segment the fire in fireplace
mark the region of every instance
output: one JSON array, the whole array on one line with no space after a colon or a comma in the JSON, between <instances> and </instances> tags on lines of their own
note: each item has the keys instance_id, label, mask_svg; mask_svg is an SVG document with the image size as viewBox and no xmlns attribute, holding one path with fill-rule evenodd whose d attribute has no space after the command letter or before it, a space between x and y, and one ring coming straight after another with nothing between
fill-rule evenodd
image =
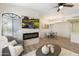
<instances>
[{"instance_id":1,"label":"fire in fireplace","mask_svg":"<svg viewBox=\"0 0 79 59\"><path fill-rule=\"evenodd\" d=\"M39 33L37 32L33 32L35 33L24 33L23 36L23 40L26 40L34 38L38 38L39 37Z\"/></svg>"}]
</instances>

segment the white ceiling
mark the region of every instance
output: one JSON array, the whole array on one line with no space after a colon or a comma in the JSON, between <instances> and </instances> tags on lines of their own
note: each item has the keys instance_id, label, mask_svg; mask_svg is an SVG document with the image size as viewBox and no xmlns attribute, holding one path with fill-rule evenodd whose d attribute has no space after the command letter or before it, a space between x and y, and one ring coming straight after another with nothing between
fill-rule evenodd
<instances>
[{"instance_id":1,"label":"white ceiling","mask_svg":"<svg viewBox=\"0 0 79 59\"><path fill-rule=\"evenodd\" d=\"M12 3L12 4L10 4L10 5L20 6L28 8L42 12L42 13L45 13L48 12L48 10L49 10L55 6L56 6L56 3ZM8 5L9 5L9 4Z\"/></svg>"},{"instance_id":2,"label":"white ceiling","mask_svg":"<svg viewBox=\"0 0 79 59\"><path fill-rule=\"evenodd\" d=\"M13 4L12 2L12 5L21 6L25 6L23 7L29 8L33 10L37 10L39 13L45 14L44 15L52 13L53 15L57 14L57 8L53 8L58 5L56 4L58 3L17 3ZM75 14L78 14L79 12L79 4L77 3L71 3L74 4L74 7L71 8L65 7L58 13L65 15L64 16Z\"/></svg>"},{"instance_id":3,"label":"white ceiling","mask_svg":"<svg viewBox=\"0 0 79 59\"><path fill-rule=\"evenodd\" d=\"M39 11L40 14L40 12L45 15L47 14L51 14L53 17L53 15L57 15L58 14L57 12L57 8L53 8L58 5L56 4L58 3L11 3L9 4L5 3L7 4L4 3L3 5L11 5L24 7L29 8L34 10ZM74 5L75 6L71 8L65 7L58 13L60 14L64 16L72 15L75 14L79 14L79 4L77 3L73 3Z\"/></svg>"}]
</instances>

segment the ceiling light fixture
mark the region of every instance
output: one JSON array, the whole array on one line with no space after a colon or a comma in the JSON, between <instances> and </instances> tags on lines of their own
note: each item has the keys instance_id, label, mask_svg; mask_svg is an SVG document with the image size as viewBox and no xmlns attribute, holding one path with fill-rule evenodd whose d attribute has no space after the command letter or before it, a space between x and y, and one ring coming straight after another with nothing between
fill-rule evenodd
<instances>
[{"instance_id":1,"label":"ceiling light fixture","mask_svg":"<svg viewBox=\"0 0 79 59\"><path fill-rule=\"evenodd\" d=\"M63 7L64 6L59 6L59 9L62 9Z\"/></svg>"},{"instance_id":2,"label":"ceiling light fixture","mask_svg":"<svg viewBox=\"0 0 79 59\"><path fill-rule=\"evenodd\" d=\"M64 6L62 4L60 7L59 5L57 12L59 12Z\"/></svg>"}]
</instances>

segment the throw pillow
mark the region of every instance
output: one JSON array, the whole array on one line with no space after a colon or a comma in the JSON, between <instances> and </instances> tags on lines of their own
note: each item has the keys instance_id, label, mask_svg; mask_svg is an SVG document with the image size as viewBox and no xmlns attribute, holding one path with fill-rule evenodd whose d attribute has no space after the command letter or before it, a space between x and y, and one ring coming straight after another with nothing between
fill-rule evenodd
<instances>
[{"instance_id":1,"label":"throw pillow","mask_svg":"<svg viewBox=\"0 0 79 59\"><path fill-rule=\"evenodd\" d=\"M8 46L3 48L2 51L2 56L15 56L15 51L13 46L11 45Z\"/></svg>"}]
</instances>

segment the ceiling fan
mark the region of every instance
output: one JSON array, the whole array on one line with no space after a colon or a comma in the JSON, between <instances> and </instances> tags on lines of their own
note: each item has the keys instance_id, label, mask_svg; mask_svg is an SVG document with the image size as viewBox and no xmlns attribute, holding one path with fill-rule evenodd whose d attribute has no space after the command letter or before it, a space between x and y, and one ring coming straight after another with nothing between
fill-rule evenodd
<instances>
[{"instance_id":1,"label":"ceiling fan","mask_svg":"<svg viewBox=\"0 0 79 59\"><path fill-rule=\"evenodd\" d=\"M58 8L57 12L58 12L64 7L73 7L75 5L68 3L58 3L57 6L53 7L56 8Z\"/></svg>"}]
</instances>

